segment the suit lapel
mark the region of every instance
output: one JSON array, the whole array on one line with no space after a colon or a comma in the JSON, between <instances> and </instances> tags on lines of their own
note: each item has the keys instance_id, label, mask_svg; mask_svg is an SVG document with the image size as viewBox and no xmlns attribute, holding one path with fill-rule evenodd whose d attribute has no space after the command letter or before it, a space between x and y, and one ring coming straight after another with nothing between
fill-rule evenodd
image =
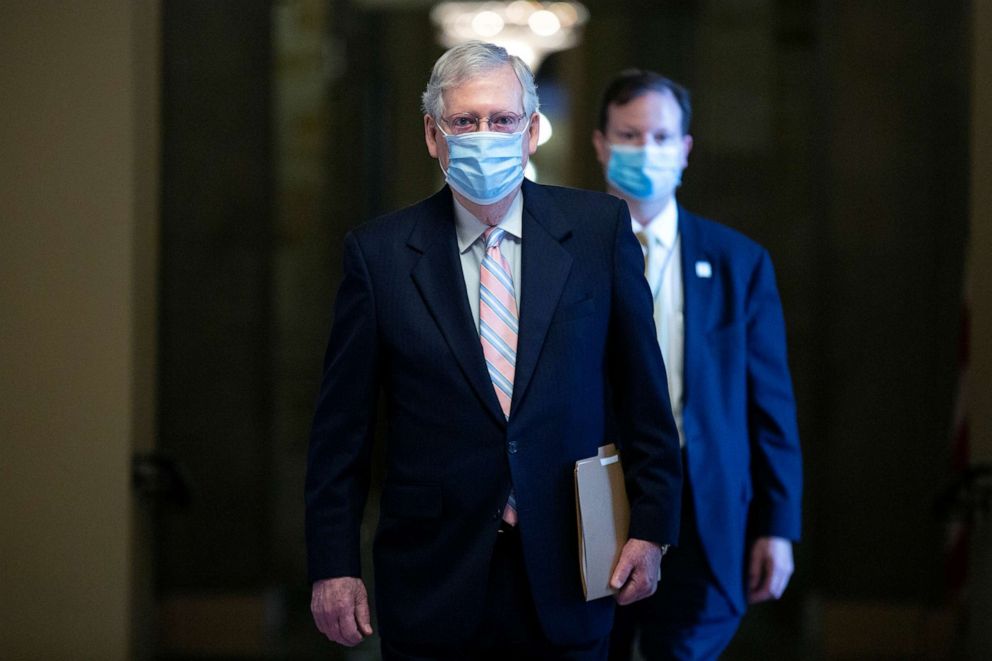
<instances>
[{"instance_id":1,"label":"suit lapel","mask_svg":"<svg viewBox=\"0 0 992 661\"><path fill-rule=\"evenodd\" d=\"M542 188L526 180L523 187L524 197L520 309L520 327L511 414L521 403L534 372L552 318L556 309L573 261L570 253L563 248L560 242L570 234L570 227L560 211Z\"/></svg>"},{"instance_id":2,"label":"suit lapel","mask_svg":"<svg viewBox=\"0 0 992 661\"><path fill-rule=\"evenodd\" d=\"M446 187L427 201L425 212L417 221L408 240L408 246L422 255L410 273L419 292L455 357L461 370L489 413L503 425L505 421L487 371L478 333L475 327L468 301L458 250L450 191Z\"/></svg>"}]
</instances>

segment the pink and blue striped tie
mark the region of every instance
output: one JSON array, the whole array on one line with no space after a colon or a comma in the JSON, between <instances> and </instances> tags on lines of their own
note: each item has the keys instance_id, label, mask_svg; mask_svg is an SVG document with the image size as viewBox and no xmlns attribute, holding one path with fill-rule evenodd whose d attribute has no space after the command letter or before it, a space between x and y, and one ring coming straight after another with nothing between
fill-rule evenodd
<instances>
[{"instance_id":1,"label":"pink and blue striped tie","mask_svg":"<svg viewBox=\"0 0 992 661\"><path fill-rule=\"evenodd\" d=\"M506 232L498 227L490 227L483 235L486 248L480 271L480 297L479 306L481 343L488 370L503 414L509 418L515 372L518 331L518 316L510 267L500 250L500 244ZM512 526L517 520L514 496L512 491L503 513L503 519Z\"/></svg>"}]
</instances>

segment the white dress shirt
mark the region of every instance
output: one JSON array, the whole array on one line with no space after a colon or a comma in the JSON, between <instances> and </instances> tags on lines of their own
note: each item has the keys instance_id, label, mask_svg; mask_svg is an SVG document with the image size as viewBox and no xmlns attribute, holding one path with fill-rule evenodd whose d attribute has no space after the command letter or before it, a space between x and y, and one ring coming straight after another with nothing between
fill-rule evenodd
<instances>
[{"instance_id":1,"label":"white dress shirt","mask_svg":"<svg viewBox=\"0 0 992 661\"><path fill-rule=\"evenodd\" d=\"M685 445L682 414L684 399L684 297L681 261L681 243L678 228L678 210L674 196L667 206L644 227L633 220L633 229L635 233L643 232L645 236L642 246L646 256L645 274L654 299L654 312L659 344L665 363L670 398L681 447Z\"/></svg>"},{"instance_id":2,"label":"white dress shirt","mask_svg":"<svg viewBox=\"0 0 992 661\"><path fill-rule=\"evenodd\" d=\"M479 329L479 305L480 271L485 252L485 242L482 236L489 226L482 222L464 207L454 200L457 241L465 286L476 329ZM520 306L521 261L520 257L522 234L522 192L518 192L505 215L498 225L506 233L500 244L500 251L510 266L513 282L518 315Z\"/></svg>"}]
</instances>

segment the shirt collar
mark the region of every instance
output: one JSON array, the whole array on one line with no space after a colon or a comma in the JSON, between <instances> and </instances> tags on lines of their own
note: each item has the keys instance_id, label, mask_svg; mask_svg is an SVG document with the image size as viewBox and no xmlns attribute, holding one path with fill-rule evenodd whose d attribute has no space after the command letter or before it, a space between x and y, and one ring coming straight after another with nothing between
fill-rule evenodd
<instances>
[{"instance_id":1,"label":"shirt collar","mask_svg":"<svg viewBox=\"0 0 992 661\"><path fill-rule=\"evenodd\" d=\"M643 229L652 240L660 243L667 248L671 248L674 244L678 233L678 207L673 195L669 202ZM642 227L638 222L632 220L634 232L641 231Z\"/></svg>"},{"instance_id":2,"label":"shirt collar","mask_svg":"<svg viewBox=\"0 0 992 661\"><path fill-rule=\"evenodd\" d=\"M488 228L489 226L483 223L455 199L453 197L459 253L463 253L471 247ZM518 191L505 215L498 225L502 229L508 234L518 239L522 239L522 191Z\"/></svg>"}]
</instances>

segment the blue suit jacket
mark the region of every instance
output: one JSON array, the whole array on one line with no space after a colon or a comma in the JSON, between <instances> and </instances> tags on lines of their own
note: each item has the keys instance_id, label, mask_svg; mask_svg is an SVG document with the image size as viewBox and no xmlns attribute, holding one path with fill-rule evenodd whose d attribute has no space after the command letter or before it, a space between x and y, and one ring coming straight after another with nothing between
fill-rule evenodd
<instances>
[{"instance_id":1,"label":"blue suit jacket","mask_svg":"<svg viewBox=\"0 0 992 661\"><path fill-rule=\"evenodd\" d=\"M722 589L740 613L746 608L745 567L748 539L770 535L795 540L799 538L802 477L801 459L793 393L786 352L785 326L772 264L767 251L735 230L698 217L679 207L684 293L685 348L683 413L687 466L703 549Z\"/></svg>"},{"instance_id":2,"label":"blue suit jacket","mask_svg":"<svg viewBox=\"0 0 992 661\"><path fill-rule=\"evenodd\" d=\"M625 204L604 194L525 183L518 353L511 413L506 421L493 391L466 293L457 248L452 197L447 187L425 201L360 227L346 236L344 268L311 436L306 487L308 559L311 579L360 575L359 530L366 495L377 396L383 394L386 420L385 477L373 555L379 627L383 638L410 643L464 640L478 628L496 533L511 484L514 489L527 571L540 620L551 641L562 645L606 636L612 621L613 599L583 602L578 566L573 477L574 461L593 455L605 441L622 441L624 467L632 510L630 536L665 544L677 540L681 478L680 457L641 259ZM607 438L606 419L610 391L627 423L616 432L623 438Z\"/></svg>"}]
</instances>

